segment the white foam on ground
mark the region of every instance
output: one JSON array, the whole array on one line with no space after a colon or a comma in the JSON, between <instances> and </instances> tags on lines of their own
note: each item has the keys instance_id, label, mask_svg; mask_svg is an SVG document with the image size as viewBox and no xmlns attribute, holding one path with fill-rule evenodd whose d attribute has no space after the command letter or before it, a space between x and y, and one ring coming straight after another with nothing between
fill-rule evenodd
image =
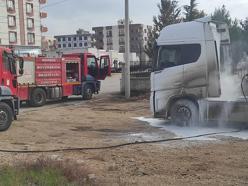
<instances>
[{"instance_id":1,"label":"white foam on ground","mask_svg":"<svg viewBox=\"0 0 248 186\"><path fill-rule=\"evenodd\" d=\"M161 139L161 135L160 137L157 133L131 133L133 134L128 134L128 139L132 141L148 141L155 140L159 140Z\"/></svg>"},{"instance_id":2,"label":"white foam on ground","mask_svg":"<svg viewBox=\"0 0 248 186\"><path fill-rule=\"evenodd\" d=\"M136 119L140 121L146 122L150 125L154 127L160 128L161 130L165 130L175 134L177 138L178 137L185 137L196 136L211 133L215 133L228 132L224 134L219 134L219 136L223 136L230 137L239 138L244 140L248 140L248 130L239 132L232 133L232 131L236 131L238 129L224 128L216 128L196 127L182 127L166 123L164 120L157 119L151 118L138 117L132 119ZM214 135L212 136L206 136L194 138L186 139L189 140L217 140L217 139L213 137L218 135Z\"/></svg>"}]
</instances>

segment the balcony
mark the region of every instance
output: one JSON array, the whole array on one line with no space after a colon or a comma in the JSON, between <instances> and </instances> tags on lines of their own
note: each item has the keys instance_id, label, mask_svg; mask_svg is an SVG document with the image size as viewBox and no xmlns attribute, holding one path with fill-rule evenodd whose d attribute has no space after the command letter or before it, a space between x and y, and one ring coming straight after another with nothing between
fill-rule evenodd
<instances>
[{"instance_id":1,"label":"balcony","mask_svg":"<svg viewBox=\"0 0 248 186\"><path fill-rule=\"evenodd\" d=\"M47 3L47 0L39 0L39 2L42 6L43 5Z\"/></svg>"},{"instance_id":2,"label":"balcony","mask_svg":"<svg viewBox=\"0 0 248 186\"><path fill-rule=\"evenodd\" d=\"M112 33L108 33L107 36L108 37L113 37Z\"/></svg>"},{"instance_id":3,"label":"balcony","mask_svg":"<svg viewBox=\"0 0 248 186\"><path fill-rule=\"evenodd\" d=\"M43 26L41 26L41 32L43 33L48 31L48 28Z\"/></svg>"},{"instance_id":4,"label":"balcony","mask_svg":"<svg viewBox=\"0 0 248 186\"><path fill-rule=\"evenodd\" d=\"M119 32L119 36L122 37L120 36L125 36L125 33L123 32Z\"/></svg>"},{"instance_id":5,"label":"balcony","mask_svg":"<svg viewBox=\"0 0 248 186\"><path fill-rule=\"evenodd\" d=\"M47 13L45 12L40 12L40 18L47 18Z\"/></svg>"}]
</instances>

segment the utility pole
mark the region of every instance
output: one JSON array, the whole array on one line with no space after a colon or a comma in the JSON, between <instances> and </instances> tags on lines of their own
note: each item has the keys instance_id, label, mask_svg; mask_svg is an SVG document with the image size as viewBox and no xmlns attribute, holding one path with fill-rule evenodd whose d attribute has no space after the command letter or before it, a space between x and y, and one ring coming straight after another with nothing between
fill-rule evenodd
<instances>
[{"instance_id":1,"label":"utility pole","mask_svg":"<svg viewBox=\"0 0 248 186\"><path fill-rule=\"evenodd\" d=\"M130 97L130 56L129 58L130 52L130 40L129 23L129 0L125 0L125 95L126 99L129 99Z\"/></svg>"}]
</instances>

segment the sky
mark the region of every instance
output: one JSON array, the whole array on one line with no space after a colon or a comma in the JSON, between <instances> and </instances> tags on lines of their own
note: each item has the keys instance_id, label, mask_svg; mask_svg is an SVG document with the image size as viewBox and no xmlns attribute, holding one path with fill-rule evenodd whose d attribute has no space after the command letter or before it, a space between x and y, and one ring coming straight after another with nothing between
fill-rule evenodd
<instances>
[{"instance_id":1,"label":"sky","mask_svg":"<svg viewBox=\"0 0 248 186\"><path fill-rule=\"evenodd\" d=\"M47 4L40 9L48 13L48 17L42 21L42 24L48 27L48 32L43 35L51 36L65 34L74 34L79 27L92 32L92 27L101 26L116 25L118 20L124 17L124 0L48 0ZM213 13L216 7L220 7L225 4L230 13L233 18L244 19L248 16L248 0L198 0L198 8L203 10L209 14ZM129 0L130 6L130 19L135 23L141 23L151 25L153 24L152 20L154 16L159 14L158 10L157 5L161 0ZM189 3L190 0L178 0L180 6L182 6Z\"/></svg>"}]
</instances>

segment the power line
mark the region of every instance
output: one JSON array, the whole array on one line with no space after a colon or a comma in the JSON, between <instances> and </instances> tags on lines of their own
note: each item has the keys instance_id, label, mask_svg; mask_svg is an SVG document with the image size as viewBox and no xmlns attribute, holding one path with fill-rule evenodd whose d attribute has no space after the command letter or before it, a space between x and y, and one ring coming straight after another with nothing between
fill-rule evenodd
<instances>
[{"instance_id":1,"label":"power line","mask_svg":"<svg viewBox=\"0 0 248 186\"><path fill-rule=\"evenodd\" d=\"M64 3L70 0L63 0L53 3L48 4L40 8L42 9L54 6L60 4Z\"/></svg>"}]
</instances>

